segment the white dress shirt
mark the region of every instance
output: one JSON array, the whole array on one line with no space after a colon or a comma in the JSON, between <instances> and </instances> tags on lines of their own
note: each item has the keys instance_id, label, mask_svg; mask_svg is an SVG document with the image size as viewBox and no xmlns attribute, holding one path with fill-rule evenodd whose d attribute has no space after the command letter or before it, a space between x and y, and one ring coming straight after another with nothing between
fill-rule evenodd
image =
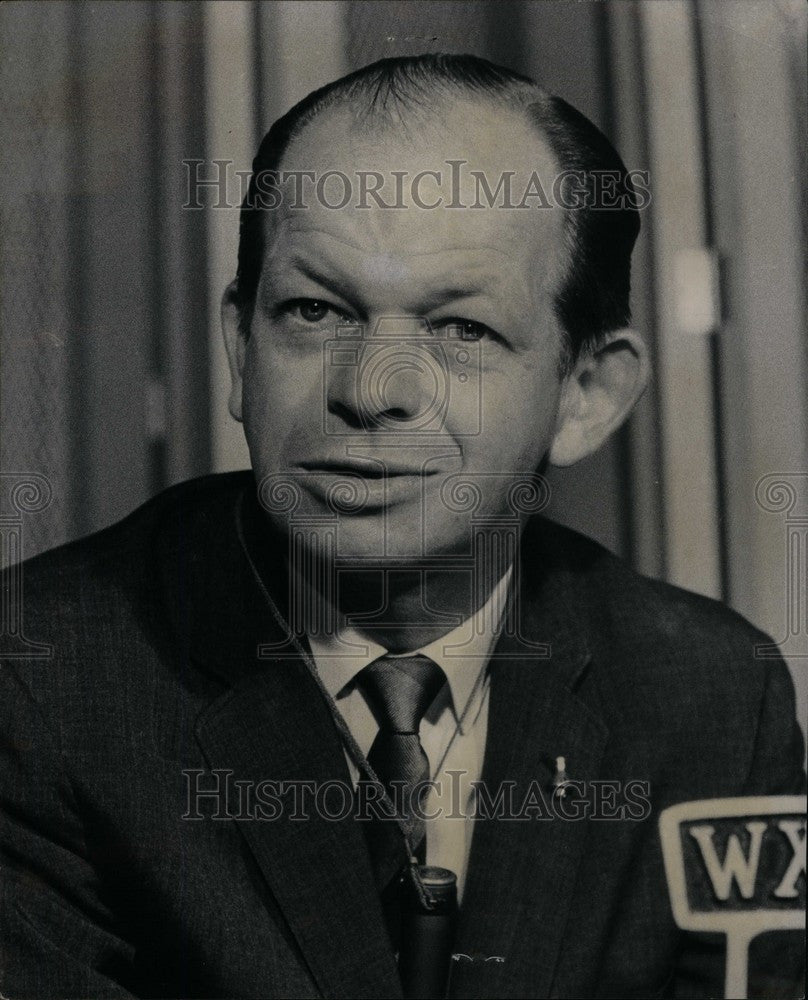
<instances>
[{"instance_id":1,"label":"white dress shirt","mask_svg":"<svg viewBox=\"0 0 808 1000\"><path fill-rule=\"evenodd\" d=\"M487 730L489 676L487 667L499 630L511 574L510 567L492 591L486 604L454 630L422 647L402 655L424 654L445 670L447 680L422 719L419 736L430 764L431 776L439 787L430 789L425 806L426 820L427 863L452 870L458 877L458 895L462 895L473 829L475 797L471 782L480 780ZM360 686L355 683L357 673L388 650L349 627L334 636L309 636L310 647L323 684L335 702L358 746L366 756L379 729ZM358 778L357 768L346 751L349 769L354 783Z\"/></svg>"}]
</instances>

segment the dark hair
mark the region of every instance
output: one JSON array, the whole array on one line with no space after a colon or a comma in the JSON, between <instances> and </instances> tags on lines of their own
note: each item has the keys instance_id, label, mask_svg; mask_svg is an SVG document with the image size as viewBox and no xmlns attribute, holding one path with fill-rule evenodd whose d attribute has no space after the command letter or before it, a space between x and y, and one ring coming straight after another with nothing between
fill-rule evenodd
<instances>
[{"instance_id":1,"label":"dark hair","mask_svg":"<svg viewBox=\"0 0 808 1000\"><path fill-rule=\"evenodd\" d=\"M249 332L265 246L264 212L256 182L257 175L278 171L290 142L321 112L337 105L350 107L359 120L371 120L434 106L436 94L456 94L490 100L522 111L549 145L563 172L580 172L579 194L584 207L566 209L565 224L568 253L566 272L555 297L555 312L568 339L565 354L568 361L629 322L630 255L640 227L634 189L622 160L607 138L583 115L556 95L551 95L531 79L472 55L427 54L416 56L383 59L314 91L276 121L263 139L254 160L251 181L241 209L238 266L235 295L245 333ZM617 179L611 196L619 207L597 208L596 176L605 172Z\"/></svg>"}]
</instances>

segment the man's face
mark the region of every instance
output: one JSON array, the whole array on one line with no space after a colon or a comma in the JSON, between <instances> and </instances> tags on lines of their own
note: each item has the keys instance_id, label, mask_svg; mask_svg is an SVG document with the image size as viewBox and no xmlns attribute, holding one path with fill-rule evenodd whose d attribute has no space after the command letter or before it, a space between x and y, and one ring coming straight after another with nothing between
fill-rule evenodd
<instances>
[{"instance_id":1,"label":"man's face","mask_svg":"<svg viewBox=\"0 0 808 1000\"><path fill-rule=\"evenodd\" d=\"M342 171L354 184L354 195L345 209L326 208L310 186L305 209L282 206L267 223L267 247L242 368L242 416L257 481L278 473L294 480L301 493L294 517L333 515L337 484L348 482L358 490L359 507L339 508L339 552L343 557L403 557L467 552L471 513L460 480L477 490L474 517L513 516L507 497L517 478L534 473L552 442L559 408L562 338L552 302L565 263L561 209L514 208L457 208L419 209L407 194L407 208L355 207L357 171L378 171L385 178L384 201L393 202L394 172L408 172L405 189L420 170L442 171L444 200L448 200L449 159L465 160L460 202L473 205L478 192L470 170L484 171L492 192L504 171L514 172L513 191L523 191L534 169L548 183L557 170L546 145L520 117L471 102L455 102L424 121L371 133L356 129L346 111L321 114L292 144L281 166L286 171ZM438 197L437 183L423 181L419 195L427 205ZM285 529L289 513L279 510L271 515ZM333 205L342 189L329 187L325 196Z\"/></svg>"}]
</instances>

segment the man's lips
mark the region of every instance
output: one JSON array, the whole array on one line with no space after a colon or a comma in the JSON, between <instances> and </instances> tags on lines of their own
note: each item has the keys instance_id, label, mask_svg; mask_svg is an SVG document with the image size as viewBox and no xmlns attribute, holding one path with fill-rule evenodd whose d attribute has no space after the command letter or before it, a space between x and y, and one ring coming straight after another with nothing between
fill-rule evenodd
<instances>
[{"instance_id":1,"label":"man's lips","mask_svg":"<svg viewBox=\"0 0 808 1000\"><path fill-rule=\"evenodd\" d=\"M332 491L340 482L359 481L362 485L354 501L341 498L339 502L344 510L356 516L377 514L392 507L410 503L421 495L427 481L443 470L411 462L403 462L397 455L395 460L371 460L364 458L317 459L299 462L298 467L306 474L308 491L330 505L335 498Z\"/></svg>"},{"instance_id":2,"label":"man's lips","mask_svg":"<svg viewBox=\"0 0 808 1000\"><path fill-rule=\"evenodd\" d=\"M334 460L330 459L307 460L299 463L299 467L307 472L324 474L333 476L346 475L360 476L366 479L377 479L407 477L425 477L437 474L441 470L423 464L403 463L397 458L393 460L377 459L351 458Z\"/></svg>"}]
</instances>

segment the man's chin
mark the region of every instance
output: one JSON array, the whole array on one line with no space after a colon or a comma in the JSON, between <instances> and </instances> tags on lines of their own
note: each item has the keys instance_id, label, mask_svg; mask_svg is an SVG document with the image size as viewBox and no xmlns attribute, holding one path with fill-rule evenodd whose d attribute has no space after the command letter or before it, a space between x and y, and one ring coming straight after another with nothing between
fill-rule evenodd
<instances>
[{"instance_id":1,"label":"man's chin","mask_svg":"<svg viewBox=\"0 0 808 1000\"><path fill-rule=\"evenodd\" d=\"M457 526L437 524L434 519L428 524L417 506L403 505L369 510L361 513L348 513L335 517L332 512L309 513L286 520L273 519L277 528L295 538L291 550L297 549L308 559L334 561L343 566L354 564L372 564L378 566L405 566L431 562L461 551L468 551L468 535L461 540L454 537Z\"/></svg>"},{"instance_id":2,"label":"man's chin","mask_svg":"<svg viewBox=\"0 0 808 1000\"><path fill-rule=\"evenodd\" d=\"M419 511L410 506L385 508L340 518L335 537L335 555L340 562L349 563L353 561L376 561L393 564L422 560L434 551L435 538L426 538Z\"/></svg>"},{"instance_id":3,"label":"man's chin","mask_svg":"<svg viewBox=\"0 0 808 1000\"><path fill-rule=\"evenodd\" d=\"M342 565L367 563L401 565L471 554L471 518L468 512L449 511L441 496L442 476L394 476L385 481L367 476L349 476L298 470L293 473L269 474L259 481L259 500L276 528L293 540L292 551L296 548L309 560L334 560Z\"/></svg>"}]
</instances>

